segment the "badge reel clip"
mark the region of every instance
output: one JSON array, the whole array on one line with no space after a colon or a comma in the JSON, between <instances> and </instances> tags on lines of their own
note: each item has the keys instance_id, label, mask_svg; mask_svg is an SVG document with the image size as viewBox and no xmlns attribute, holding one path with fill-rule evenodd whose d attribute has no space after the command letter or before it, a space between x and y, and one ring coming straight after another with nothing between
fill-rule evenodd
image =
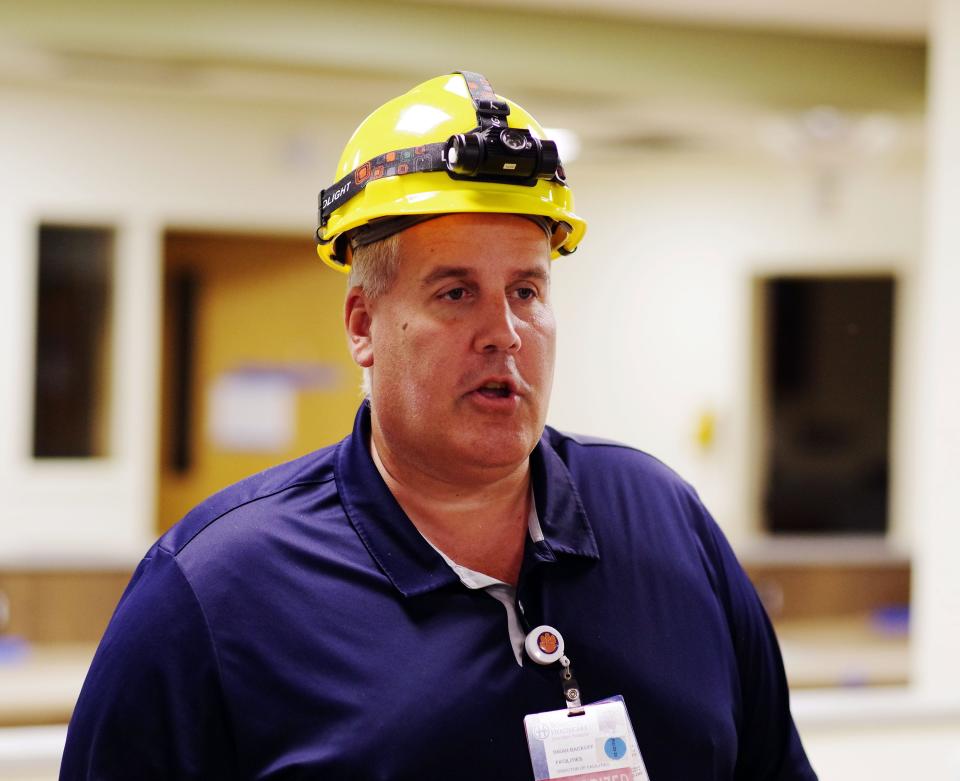
<instances>
[{"instance_id":1,"label":"badge reel clip","mask_svg":"<svg viewBox=\"0 0 960 781\"><path fill-rule=\"evenodd\" d=\"M546 666L559 662L561 667L560 674L564 697L568 710L568 716L584 715L581 699L580 688L572 672L570 659L564 654L564 643L562 635L555 628L548 625L540 625L532 630L525 639L525 650L529 658L538 664Z\"/></svg>"}]
</instances>

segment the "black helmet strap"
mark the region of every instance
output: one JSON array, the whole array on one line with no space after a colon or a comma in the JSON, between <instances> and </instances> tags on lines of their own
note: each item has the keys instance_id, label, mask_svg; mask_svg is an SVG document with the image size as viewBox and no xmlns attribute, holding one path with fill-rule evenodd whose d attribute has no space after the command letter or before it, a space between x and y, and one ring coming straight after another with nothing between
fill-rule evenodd
<instances>
[{"instance_id":1,"label":"black helmet strap","mask_svg":"<svg viewBox=\"0 0 960 781\"><path fill-rule=\"evenodd\" d=\"M392 151L382 154L366 162L328 188L321 190L318 199L318 218L320 229L325 226L332 212L361 192L369 182L388 176L395 176L413 173L441 171L446 170L444 155L446 145L445 141Z\"/></svg>"},{"instance_id":2,"label":"black helmet strap","mask_svg":"<svg viewBox=\"0 0 960 781\"><path fill-rule=\"evenodd\" d=\"M478 125L478 130L485 130L492 127L500 128L507 127L507 117L511 111L506 101L498 99L489 82L482 74L469 71L455 71L464 77L471 98L477 115Z\"/></svg>"}]
</instances>

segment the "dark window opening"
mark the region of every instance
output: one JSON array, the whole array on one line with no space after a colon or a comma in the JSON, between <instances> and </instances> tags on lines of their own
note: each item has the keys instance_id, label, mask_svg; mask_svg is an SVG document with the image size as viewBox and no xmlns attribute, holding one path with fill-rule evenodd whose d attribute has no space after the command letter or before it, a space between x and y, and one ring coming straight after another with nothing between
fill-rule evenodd
<instances>
[{"instance_id":1,"label":"dark window opening","mask_svg":"<svg viewBox=\"0 0 960 781\"><path fill-rule=\"evenodd\" d=\"M775 533L885 533L888 523L889 467L889 425L891 396L894 281L891 277L831 277L827 278L775 278L766 280L762 287L766 306L765 385L767 411L764 508L767 529Z\"/></svg>"},{"instance_id":2,"label":"dark window opening","mask_svg":"<svg viewBox=\"0 0 960 781\"><path fill-rule=\"evenodd\" d=\"M109 438L110 314L112 287L114 242L113 231L105 228L42 225L39 230L39 248L37 288L33 447L33 457L95 457L107 455Z\"/></svg>"},{"instance_id":3,"label":"dark window opening","mask_svg":"<svg viewBox=\"0 0 960 781\"><path fill-rule=\"evenodd\" d=\"M167 300L171 318L170 369L170 378L172 385L172 408L169 423L171 440L169 454L170 466L175 473L188 474L192 466L192 440L193 426L192 403L195 383L196 357L197 304L199 285L199 273L186 267L170 272L167 282Z\"/></svg>"}]
</instances>

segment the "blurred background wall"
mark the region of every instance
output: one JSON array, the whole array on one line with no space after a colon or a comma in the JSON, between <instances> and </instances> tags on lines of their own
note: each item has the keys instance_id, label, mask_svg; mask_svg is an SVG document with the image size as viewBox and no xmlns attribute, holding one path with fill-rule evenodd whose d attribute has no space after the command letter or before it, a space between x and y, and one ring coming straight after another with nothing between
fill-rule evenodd
<instances>
[{"instance_id":1,"label":"blurred background wall","mask_svg":"<svg viewBox=\"0 0 960 781\"><path fill-rule=\"evenodd\" d=\"M927 80L930 34L960 45L958 2L786 3L534 0L515 3L202 2L0 3L0 356L6 375L0 393L0 616L0 654L0 725L61 724L125 579L152 540L203 496L248 473L339 439L349 428L359 396L339 325L344 279L316 262L312 242L317 192L332 182L340 149L366 112L424 79L460 68L477 70L556 133L588 235L579 251L553 267L560 336L551 425L626 441L660 457L695 485L735 546L779 627L795 697L798 720L822 779L860 777L867 754L872 778L898 778L924 756L926 777L960 779L960 684L943 673L960 642L953 601L960 584L936 553L950 541L943 469L953 452L932 418L951 426L952 351L937 335L956 331L947 298L951 244L948 185L932 185L927 164L933 147L948 183L955 106L930 114ZM0 754L27 767L21 733L9 732ZM943 61L933 83L958 85L960 65ZM41 766L60 732L33 734Z\"/></svg>"},{"instance_id":2,"label":"blurred background wall","mask_svg":"<svg viewBox=\"0 0 960 781\"><path fill-rule=\"evenodd\" d=\"M760 401L753 383L754 280L762 275L878 273L907 279L920 249L925 49L921 43L670 25L543 8L477 10L464 3L392 7L369 4L171 4L10 6L5 19L3 163L10 173L4 235L9 281L5 348L12 360L4 475L11 481L11 513L31 512L29 529L4 525L4 547L136 555L153 534L161 307L165 231L180 229L310 236L316 192L332 178L339 150L357 122L377 104L428 76L471 64L550 127L566 129L578 150L570 166L579 209L590 221L590 241L557 275L557 300L564 329L551 422L626 440L654 451L698 485L733 540L744 540L761 527L753 470L759 455L750 439ZM114 241L109 346L116 368L108 382L108 460L81 464L30 460L36 298L33 294L39 224L106 227ZM83 522L56 511L68 492L75 492ZM316 265L302 274L306 285L333 284ZM694 435L705 415L717 434L705 442ZM895 534L909 536L893 512Z\"/></svg>"}]
</instances>

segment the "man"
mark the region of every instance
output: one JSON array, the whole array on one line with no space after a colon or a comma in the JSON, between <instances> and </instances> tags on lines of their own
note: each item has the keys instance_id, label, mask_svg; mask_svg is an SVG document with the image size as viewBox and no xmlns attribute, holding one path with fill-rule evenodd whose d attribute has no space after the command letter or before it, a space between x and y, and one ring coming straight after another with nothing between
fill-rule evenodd
<instances>
[{"instance_id":1,"label":"man","mask_svg":"<svg viewBox=\"0 0 960 781\"><path fill-rule=\"evenodd\" d=\"M340 443L243 481L206 501L160 539L137 569L96 655L69 730L61 778L533 779L601 777L555 768L619 760L634 740L643 762L615 777L678 781L722 779L814 779L793 725L779 650L763 609L722 535L690 487L654 458L625 446L564 435L545 426L554 362L555 324L550 295L551 257L572 251L583 234L555 150L529 114L497 98L479 74L457 73L426 82L365 119L343 154L337 184L321 193L319 253L328 264L352 272L344 315L349 348L370 382L352 434ZM525 737L524 718L559 710L575 737L596 704L621 694L630 725L610 739L595 719L598 741L556 742L549 768L542 757L551 731L535 720ZM472 171L453 170L466 158Z\"/></svg>"}]
</instances>

